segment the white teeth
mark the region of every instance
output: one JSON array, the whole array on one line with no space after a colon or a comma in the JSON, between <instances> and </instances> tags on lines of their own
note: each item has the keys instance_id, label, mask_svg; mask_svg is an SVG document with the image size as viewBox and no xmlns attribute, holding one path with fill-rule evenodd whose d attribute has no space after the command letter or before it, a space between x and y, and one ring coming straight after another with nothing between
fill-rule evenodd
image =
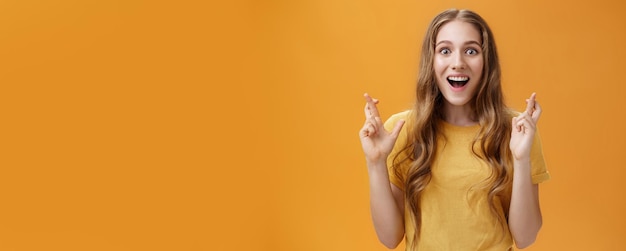
<instances>
[{"instance_id":1,"label":"white teeth","mask_svg":"<svg viewBox=\"0 0 626 251\"><path fill-rule=\"evenodd\" d=\"M468 81L469 79L469 77L463 76L451 76L447 78L449 79L447 80L456 81Z\"/></svg>"}]
</instances>

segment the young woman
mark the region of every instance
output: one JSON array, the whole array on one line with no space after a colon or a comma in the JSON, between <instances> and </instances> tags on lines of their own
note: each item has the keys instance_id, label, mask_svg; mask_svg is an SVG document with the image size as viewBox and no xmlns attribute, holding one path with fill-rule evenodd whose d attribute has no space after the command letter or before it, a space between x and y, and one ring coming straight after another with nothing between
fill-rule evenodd
<instances>
[{"instance_id":1,"label":"young woman","mask_svg":"<svg viewBox=\"0 0 626 251\"><path fill-rule=\"evenodd\" d=\"M430 23L423 44L416 93L416 103L411 110L395 114L384 125L376 106L379 101L365 94L365 122L359 134L366 158L370 183L371 212L375 229L380 241L389 248L395 248L406 235L406 250L513 250L513 240L518 248L525 248L534 242L542 223L537 184L551 178L546 170L536 125L542 111L533 94L526 101L526 110L520 113L511 110L505 106L500 81L501 72L493 34L483 19L473 11L452 9L442 12Z\"/></svg>"}]
</instances>

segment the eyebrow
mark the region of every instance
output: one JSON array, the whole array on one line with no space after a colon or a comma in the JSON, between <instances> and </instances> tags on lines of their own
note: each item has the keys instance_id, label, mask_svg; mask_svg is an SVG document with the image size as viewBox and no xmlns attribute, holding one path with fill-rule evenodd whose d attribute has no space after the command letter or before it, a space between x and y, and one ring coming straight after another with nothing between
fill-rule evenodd
<instances>
[{"instance_id":1,"label":"eyebrow","mask_svg":"<svg viewBox=\"0 0 626 251\"><path fill-rule=\"evenodd\" d=\"M467 41L463 44L465 45L472 44L476 44L477 46L481 46L481 44L474 40L469 40L471 41ZM446 40L442 40L435 44L435 48L436 47L440 44L445 43L450 43L450 44L453 42Z\"/></svg>"}]
</instances>

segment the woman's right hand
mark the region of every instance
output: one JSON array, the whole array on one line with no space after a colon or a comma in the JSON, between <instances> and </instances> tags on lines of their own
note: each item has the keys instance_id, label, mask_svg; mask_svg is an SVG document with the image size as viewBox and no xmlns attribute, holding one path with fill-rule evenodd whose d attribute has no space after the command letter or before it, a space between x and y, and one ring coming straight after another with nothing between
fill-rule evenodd
<instances>
[{"instance_id":1,"label":"woman's right hand","mask_svg":"<svg viewBox=\"0 0 626 251\"><path fill-rule=\"evenodd\" d=\"M398 121L391 132L386 131L378 111L377 106L378 100L372 98L366 93L364 95L366 102L365 108L364 110L366 119L364 125L359 133L363 150L368 164L381 164L386 163L387 157L391 152L398 136L404 124L404 120Z\"/></svg>"}]
</instances>

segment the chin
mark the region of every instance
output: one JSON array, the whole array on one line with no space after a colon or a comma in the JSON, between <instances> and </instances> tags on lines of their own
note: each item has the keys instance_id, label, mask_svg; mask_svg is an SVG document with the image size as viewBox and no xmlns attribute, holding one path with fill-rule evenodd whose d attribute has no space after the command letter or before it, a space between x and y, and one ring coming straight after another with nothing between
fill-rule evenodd
<instances>
[{"instance_id":1,"label":"chin","mask_svg":"<svg viewBox=\"0 0 626 251\"><path fill-rule=\"evenodd\" d=\"M471 99L472 98L460 97L448 97L444 95L444 98L447 103L454 106L464 106L468 105Z\"/></svg>"}]
</instances>

